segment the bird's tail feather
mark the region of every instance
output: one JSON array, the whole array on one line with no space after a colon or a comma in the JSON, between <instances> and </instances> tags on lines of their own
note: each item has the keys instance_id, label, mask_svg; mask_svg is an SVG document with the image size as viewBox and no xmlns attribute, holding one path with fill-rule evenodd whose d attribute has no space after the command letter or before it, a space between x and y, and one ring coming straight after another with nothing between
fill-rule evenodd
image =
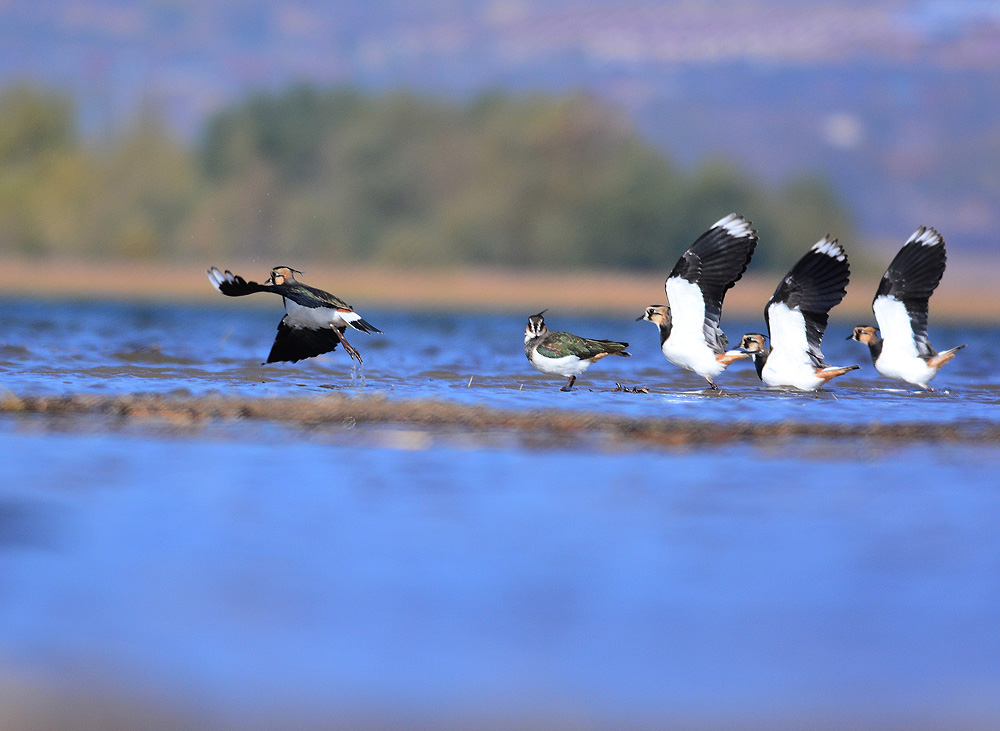
<instances>
[{"instance_id":1,"label":"bird's tail feather","mask_svg":"<svg viewBox=\"0 0 1000 731\"><path fill-rule=\"evenodd\" d=\"M383 334L382 331L372 325L363 318L359 318L347 323L353 328L366 333L372 333Z\"/></svg>"}]
</instances>

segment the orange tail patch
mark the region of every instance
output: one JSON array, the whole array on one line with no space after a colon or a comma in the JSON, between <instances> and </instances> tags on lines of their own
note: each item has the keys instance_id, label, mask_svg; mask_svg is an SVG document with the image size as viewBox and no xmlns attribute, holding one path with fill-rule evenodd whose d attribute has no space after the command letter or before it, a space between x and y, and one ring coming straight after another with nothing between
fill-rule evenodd
<instances>
[{"instance_id":1,"label":"orange tail patch","mask_svg":"<svg viewBox=\"0 0 1000 731\"><path fill-rule=\"evenodd\" d=\"M928 366L932 368L939 368L954 358L957 351L967 346L963 344L939 354L928 361Z\"/></svg>"},{"instance_id":2,"label":"orange tail patch","mask_svg":"<svg viewBox=\"0 0 1000 731\"><path fill-rule=\"evenodd\" d=\"M587 360L592 363L596 361L609 355L612 355L625 357L629 357L632 355L630 353L623 351L617 351L613 352L603 352L599 353L592 357Z\"/></svg>"},{"instance_id":3,"label":"orange tail patch","mask_svg":"<svg viewBox=\"0 0 1000 731\"><path fill-rule=\"evenodd\" d=\"M860 365L851 365L853 366L820 368L816 370L816 375L824 381L828 381L834 378L845 374L854 370L860 369Z\"/></svg>"},{"instance_id":4,"label":"orange tail patch","mask_svg":"<svg viewBox=\"0 0 1000 731\"><path fill-rule=\"evenodd\" d=\"M750 357L748 353L741 353L729 351L721 354L716 354L716 359L726 367L737 360L749 358Z\"/></svg>"}]
</instances>

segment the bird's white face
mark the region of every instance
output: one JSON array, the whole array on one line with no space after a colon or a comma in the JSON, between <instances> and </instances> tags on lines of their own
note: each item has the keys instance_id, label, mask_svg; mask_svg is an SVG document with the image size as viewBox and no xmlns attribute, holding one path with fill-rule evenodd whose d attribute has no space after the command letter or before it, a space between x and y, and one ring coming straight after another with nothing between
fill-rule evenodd
<instances>
[{"instance_id":1,"label":"bird's white face","mask_svg":"<svg viewBox=\"0 0 1000 731\"><path fill-rule=\"evenodd\" d=\"M744 335L740 342L740 348L750 353L760 352L765 346L765 336L759 333L750 333Z\"/></svg>"},{"instance_id":2,"label":"bird's white face","mask_svg":"<svg viewBox=\"0 0 1000 731\"><path fill-rule=\"evenodd\" d=\"M290 281L295 281L294 273L302 273L289 267L273 267L269 280L272 285L282 285Z\"/></svg>"},{"instance_id":3,"label":"bird's white face","mask_svg":"<svg viewBox=\"0 0 1000 731\"><path fill-rule=\"evenodd\" d=\"M652 305L647 307L643 315L640 319L645 321L649 321L658 325L667 325L669 316L669 308L665 305Z\"/></svg>"},{"instance_id":4,"label":"bird's white face","mask_svg":"<svg viewBox=\"0 0 1000 731\"><path fill-rule=\"evenodd\" d=\"M865 325L855 327L851 339L868 345L877 334L876 327Z\"/></svg>"},{"instance_id":5,"label":"bird's white face","mask_svg":"<svg viewBox=\"0 0 1000 731\"><path fill-rule=\"evenodd\" d=\"M537 315L530 316L525 331L525 342L543 335L548 331L541 313Z\"/></svg>"}]
</instances>

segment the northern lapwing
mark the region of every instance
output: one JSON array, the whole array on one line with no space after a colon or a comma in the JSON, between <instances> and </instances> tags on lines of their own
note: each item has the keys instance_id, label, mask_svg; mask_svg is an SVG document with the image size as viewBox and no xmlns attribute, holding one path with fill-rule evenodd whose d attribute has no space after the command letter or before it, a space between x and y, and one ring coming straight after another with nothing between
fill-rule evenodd
<instances>
[{"instance_id":1,"label":"northern lapwing","mask_svg":"<svg viewBox=\"0 0 1000 731\"><path fill-rule=\"evenodd\" d=\"M568 381L560 390L569 392L575 382L577 375L581 374L593 363L608 355L629 357L630 353L624 352L629 343L584 338L565 332L548 330L543 317L544 312L529 317L524 336L524 346L527 359L541 372L568 377Z\"/></svg>"},{"instance_id":2,"label":"northern lapwing","mask_svg":"<svg viewBox=\"0 0 1000 731\"><path fill-rule=\"evenodd\" d=\"M728 341L720 326L723 301L726 293L742 277L753 254L758 240L750 222L734 213L718 221L684 253L665 282L667 305L651 305L637 320L648 320L658 326L662 352L668 360L705 378L713 389L719 390L713 379L734 361L749 356L739 351L727 349Z\"/></svg>"},{"instance_id":3,"label":"northern lapwing","mask_svg":"<svg viewBox=\"0 0 1000 731\"><path fill-rule=\"evenodd\" d=\"M781 282L765 307L764 314L770 340L770 348L763 334L750 332L742 337L740 347L752 356L759 378L769 387L793 388L808 391L816 390L833 378L858 369L858 365L840 367L827 365L821 350L821 342L828 323L828 312L843 300L850 275L847 256L836 240L825 237L811 248L794 266Z\"/></svg>"},{"instance_id":4,"label":"northern lapwing","mask_svg":"<svg viewBox=\"0 0 1000 731\"><path fill-rule=\"evenodd\" d=\"M294 362L332 351L341 343L351 357L362 363L361 355L344 337L347 326L366 333L382 333L365 320L349 305L330 293L298 282L295 277L300 271L284 266L273 268L267 281L262 284L244 279L226 270L223 274L215 266L207 270L208 279L216 289L227 296L243 296L259 292L271 292L282 296L286 314L279 323L275 340L265 363L285 361Z\"/></svg>"},{"instance_id":5,"label":"northern lapwing","mask_svg":"<svg viewBox=\"0 0 1000 731\"><path fill-rule=\"evenodd\" d=\"M944 364L951 360L964 344L939 353L931 345L928 338L929 299L940 282L946 267L945 241L934 228L920 227L895 256L882 278L873 302L873 309L878 326L862 325L855 327L849 338L868 345L874 366L881 375L915 385L927 391L934 392L929 383Z\"/></svg>"}]
</instances>

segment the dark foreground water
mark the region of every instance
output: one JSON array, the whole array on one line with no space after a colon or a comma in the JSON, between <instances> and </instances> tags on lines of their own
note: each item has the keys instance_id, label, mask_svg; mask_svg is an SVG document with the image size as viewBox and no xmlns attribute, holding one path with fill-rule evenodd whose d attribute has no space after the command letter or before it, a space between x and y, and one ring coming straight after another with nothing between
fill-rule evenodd
<instances>
[{"instance_id":1,"label":"dark foreground water","mask_svg":"<svg viewBox=\"0 0 1000 731\"><path fill-rule=\"evenodd\" d=\"M308 432L266 424L212 424L179 432L125 424L113 429L83 417L6 416L0 427L0 727L105 726L106 714L123 713L138 727L166 717L181 725L305 725L599 726L996 728L1000 723L1000 456L993 446L785 440L770 447L724 446L685 451L530 449L513 442L487 446L411 427ZM879 380L870 365L819 397L763 392L746 368L719 379L730 391L714 397L663 360L649 324L552 316L553 326L632 341L633 358L597 363L574 394L529 369L521 350L522 318L374 312L368 317L388 335L352 338L366 357L365 389L397 398L424 396L514 408L566 408L715 419L996 422L998 332L991 329L932 329L936 345L970 344L934 383L949 393L916 395ZM352 374L342 353L296 366L259 368L278 317L272 310L230 306L208 308L5 303L0 316L0 385L16 393L147 392L270 395L350 389ZM842 341L850 328L834 323L827 354L832 363L864 362L859 345ZM649 395L606 392L616 380L657 390Z\"/></svg>"}]
</instances>

